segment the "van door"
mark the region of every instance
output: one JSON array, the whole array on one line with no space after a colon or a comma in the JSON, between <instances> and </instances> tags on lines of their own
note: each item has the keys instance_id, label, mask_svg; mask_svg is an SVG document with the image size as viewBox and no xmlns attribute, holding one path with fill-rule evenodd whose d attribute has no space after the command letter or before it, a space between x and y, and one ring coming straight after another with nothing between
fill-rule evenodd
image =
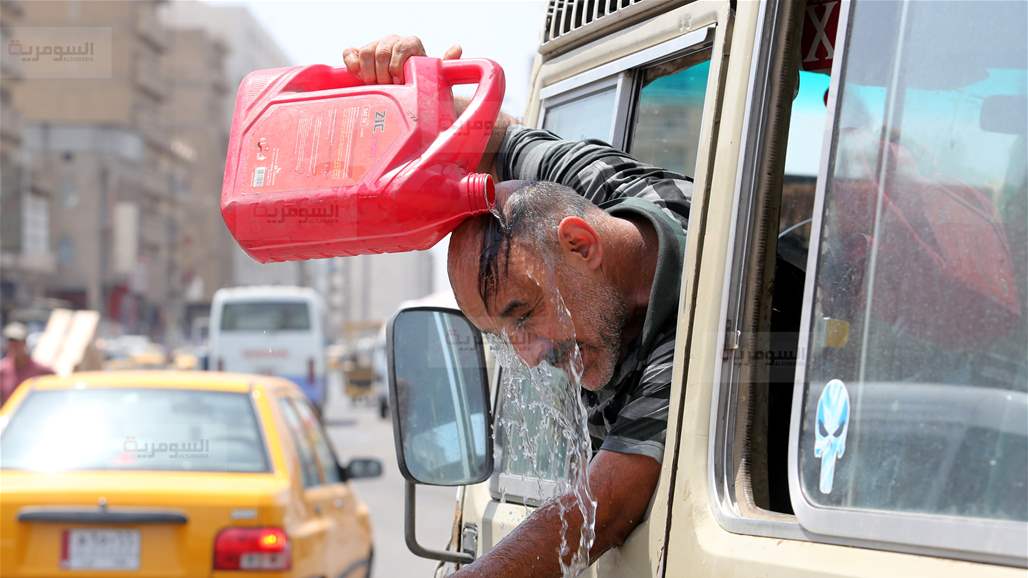
<instances>
[{"instance_id":1,"label":"van door","mask_svg":"<svg viewBox=\"0 0 1028 578\"><path fill-rule=\"evenodd\" d=\"M709 166L703 157L712 150L715 107L709 105L717 95L729 11L694 5L671 10L632 30L627 38L604 37L576 50L581 62L590 62L590 66L568 65L567 60L542 64L537 78L562 78L559 82L535 85L533 101L540 105L538 125L566 139L600 139L626 151L641 160L681 173L702 183L697 173ZM494 381L495 470L489 482L466 488L463 501L462 548L483 555L533 512L538 505L554 496L556 465L563 459L562 448L531 418L514 428L503 428L504 421L518 420L524 413L504 403L503 387L508 387L501 371ZM666 505L662 505L641 524L623 546L599 559L583 576L653 576L660 560ZM664 472L654 496L668 496L669 476ZM514 396L530 403L534 398L533 391L523 391ZM612 42L633 48L611 50ZM537 458L529 461L526 450ZM503 432L514 430L510 438Z\"/></svg>"},{"instance_id":2,"label":"van door","mask_svg":"<svg viewBox=\"0 0 1028 578\"><path fill-rule=\"evenodd\" d=\"M784 161L781 146L767 135L781 134L782 125L760 119L745 133L736 189L716 181L710 192L707 229L732 233L706 239L696 294L698 303L721 303L720 311L698 307L692 317L694 335L718 336L692 342L679 444L679 475L674 489L665 576L874 577L883 576L1023 576L1028 552L1028 508L1025 501L1028 435L1028 335L1026 287L1025 79L1024 23L1028 16L1024 2L811 2L807 6L820 35L833 9L840 13L831 80L800 73L790 129L800 129L822 102L825 132L814 172L796 162L792 180ZM767 58L771 42L754 46L754 78L796 78L757 59ZM818 153L811 143L790 139L788 157ZM777 108L754 89L752 112ZM789 2L770 2L767 9L788 12ZM725 107L725 124L736 112Z\"/></svg>"}]
</instances>

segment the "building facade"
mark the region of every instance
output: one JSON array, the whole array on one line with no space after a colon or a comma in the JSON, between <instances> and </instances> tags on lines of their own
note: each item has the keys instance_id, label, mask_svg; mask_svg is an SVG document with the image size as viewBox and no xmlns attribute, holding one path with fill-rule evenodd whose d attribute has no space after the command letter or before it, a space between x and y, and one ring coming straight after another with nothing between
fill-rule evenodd
<instances>
[{"instance_id":1,"label":"building facade","mask_svg":"<svg viewBox=\"0 0 1028 578\"><path fill-rule=\"evenodd\" d=\"M262 31L248 28L236 36L211 33L220 26L194 25L166 17L179 3L151 1L79 2L4 2L2 30L4 37L2 100L2 212L3 226L2 282L4 312L22 311L39 302L100 310L108 333L145 333L166 342L175 342L188 333L193 317L205 315L214 290L236 284L235 265L241 255L225 228L218 209L231 106L240 69L239 54L257 53L277 66L283 59ZM89 47L75 62L57 62L49 53L57 47ZM295 284L297 265L289 264L284 282ZM226 23L240 13L249 18L245 8L229 7Z\"/></svg>"},{"instance_id":2,"label":"building facade","mask_svg":"<svg viewBox=\"0 0 1028 578\"><path fill-rule=\"evenodd\" d=\"M0 323L7 323L13 319L38 324L45 320L44 308L48 302L47 290L54 277L56 267L50 224L53 183L25 145L23 118L13 106L14 90L24 79L23 66L20 57L5 53L0 60ZM22 1L0 1L0 45L7 46L17 28L24 21L25 9ZM40 311L34 317L31 311Z\"/></svg>"},{"instance_id":3,"label":"building facade","mask_svg":"<svg viewBox=\"0 0 1028 578\"><path fill-rule=\"evenodd\" d=\"M161 18L169 26L180 29L203 30L226 48L224 71L227 90L211 107L221 107L219 125L227 134L231 122L237 87L246 74L257 69L287 66L290 61L276 42L245 6L233 5L217 5L191 0L169 2L161 9ZM231 239L229 245L232 256L233 285L307 285L308 272L304 263L287 263L260 264L249 257ZM227 144L227 138L218 154L223 167ZM220 174L217 188L220 194Z\"/></svg>"},{"instance_id":4,"label":"building facade","mask_svg":"<svg viewBox=\"0 0 1028 578\"><path fill-rule=\"evenodd\" d=\"M181 317L183 331L189 328L196 317L207 315L213 293L219 288L233 285L234 244L220 215L219 204L227 135L227 129L221 105L229 91L225 69L227 47L221 41L199 28L169 28L169 49L162 58L162 72L169 82L169 96L163 106L163 118L168 124L168 136L174 149L190 163L191 170L172 179L181 197L177 246L185 307Z\"/></svg>"},{"instance_id":5,"label":"building facade","mask_svg":"<svg viewBox=\"0 0 1028 578\"><path fill-rule=\"evenodd\" d=\"M181 306L182 290L177 252L180 198L174 183L176 173L189 172L189 161L172 149L161 112L170 90L159 64L170 43L168 32L157 19L158 2L63 2L23 2L24 15L19 41L25 50L64 46L88 46L89 54L76 61L58 63L32 59L26 65L26 78L13 87L13 108L23 116L25 147L46 174L56 180L50 223L56 258L56 275L48 293L74 307L99 310L112 332L146 333L162 340L173 327Z\"/></svg>"}]
</instances>

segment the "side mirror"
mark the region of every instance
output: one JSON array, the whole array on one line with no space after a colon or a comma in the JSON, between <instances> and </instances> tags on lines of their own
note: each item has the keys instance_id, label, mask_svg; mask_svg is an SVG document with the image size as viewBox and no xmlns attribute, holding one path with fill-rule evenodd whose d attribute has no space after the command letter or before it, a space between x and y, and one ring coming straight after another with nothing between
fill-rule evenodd
<instances>
[{"instance_id":1,"label":"side mirror","mask_svg":"<svg viewBox=\"0 0 1028 578\"><path fill-rule=\"evenodd\" d=\"M349 461L346 466L340 468L342 471L340 477L345 480L371 478L381 477L383 470L382 461L372 458L356 458Z\"/></svg>"},{"instance_id":2,"label":"side mirror","mask_svg":"<svg viewBox=\"0 0 1028 578\"><path fill-rule=\"evenodd\" d=\"M387 337L390 399L399 469L410 482L446 486L469 485L485 481L492 474L493 462L488 381L481 335L462 314L452 309L420 307L401 310L390 321Z\"/></svg>"},{"instance_id":3,"label":"side mirror","mask_svg":"<svg viewBox=\"0 0 1028 578\"><path fill-rule=\"evenodd\" d=\"M416 483L447 486L475 484L489 479L493 468L492 442L488 379L481 335L462 314L452 308L416 307L398 311L387 327L388 382L397 458L400 471L405 478L405 540L409 550L417 556L465 565L474 561L473 554L428 549L416 542Z\"/></svg>"}]
</instances>

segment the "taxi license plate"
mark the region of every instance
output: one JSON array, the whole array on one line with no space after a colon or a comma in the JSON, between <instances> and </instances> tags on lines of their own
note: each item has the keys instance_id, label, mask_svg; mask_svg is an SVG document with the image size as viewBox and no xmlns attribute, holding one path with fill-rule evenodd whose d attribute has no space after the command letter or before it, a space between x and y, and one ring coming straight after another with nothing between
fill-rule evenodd
<instances>
[{"instance_id":1,"label":"taxi license plate","mask_svg":"<svg viewBox=\"0 0 1028 578\"><path fill-rule=\"evenodd\" d=\"M61 567L70 570L135 570L139 569L140 547L140 531L136 529L127 530L99 529L70 529L64 531L62 538Z\"/></svg>"}]
</instances>

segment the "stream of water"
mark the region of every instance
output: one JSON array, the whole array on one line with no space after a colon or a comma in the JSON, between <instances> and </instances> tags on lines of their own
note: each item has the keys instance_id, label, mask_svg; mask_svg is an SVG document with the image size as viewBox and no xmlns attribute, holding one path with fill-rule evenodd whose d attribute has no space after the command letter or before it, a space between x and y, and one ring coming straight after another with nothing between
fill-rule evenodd
<instances>
[{"instance_id":1,"label":"stream of water","mask_svg":"<svg viewBox=\"0 0 1028 578\"><path fill-rule=\"evenodd\" d=\"M564 369L545 363L529 368L515 352L508 338L489 336L489 344L504 372L497 412L498 419L494 433L502 447L506 470L536 480L537 496L550 497L558 509L561 523L560 545L557 553L562 574L566 578L577 576L589 566L589 551L594 541L596 503L589 485L588 468L592 453L587 421L587 413L580 394L581 357L577 347Z\"/></svg>"}]
</instances>

